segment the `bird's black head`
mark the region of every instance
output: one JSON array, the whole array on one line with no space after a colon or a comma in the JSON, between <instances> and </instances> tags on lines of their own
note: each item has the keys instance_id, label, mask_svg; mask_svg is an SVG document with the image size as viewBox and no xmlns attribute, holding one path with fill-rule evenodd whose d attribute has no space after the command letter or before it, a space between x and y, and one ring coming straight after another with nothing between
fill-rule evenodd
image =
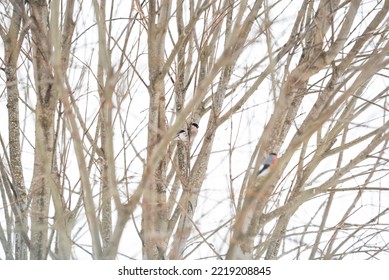
<instances>
[{"instance_id":1,"label":"bird's black head","mask_svg":"<svg viewBox=\"0 0 389 280\"><path fill-rule=\"evenodd\" d=\"M193 123L192 121L191 125L197 128L199 128L199 125L197 123Z\"/></svg>"}]
</instances>

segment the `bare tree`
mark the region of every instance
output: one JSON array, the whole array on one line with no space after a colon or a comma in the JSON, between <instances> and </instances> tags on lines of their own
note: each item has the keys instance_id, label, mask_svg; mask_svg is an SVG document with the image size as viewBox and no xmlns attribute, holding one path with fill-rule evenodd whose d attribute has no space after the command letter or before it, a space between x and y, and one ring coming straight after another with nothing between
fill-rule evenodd
<instances>
[{"instance_id":1,"label":"bare tree","mask_svg":"<svg viewBox=\"0 0 389 280\"><path fill-rule=\"evenodd\" d=\"M82 2L53 0L2 1L0 8L0 33L2 40L1 77L5 90L0 101L1 110L7 110L8 129L1 128L0 192L1 196L0 241L6 259L72 259L89 257L95 259L133 258L162 259L212 258L219 259L311 259L384 258L388 256L387 239L388 202L384 195L386 191L388 128L387 116L388 16L389 1L262 1L194 1L172 0ZM271 152L279 154L279 164L267 176L256 176L263 161ZM195 138L189 133L192 122L201 126ZM189 134L187 141L174 138L179 130Z\"/></svg>"}]
</instances>

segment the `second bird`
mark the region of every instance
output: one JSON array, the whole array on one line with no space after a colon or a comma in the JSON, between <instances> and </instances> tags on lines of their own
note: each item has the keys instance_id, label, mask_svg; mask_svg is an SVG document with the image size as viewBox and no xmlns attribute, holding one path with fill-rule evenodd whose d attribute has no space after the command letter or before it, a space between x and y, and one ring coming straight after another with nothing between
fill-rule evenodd
<instances>
[{"instance_id":1,"label":"second bird","mask_svg":"<svg viewBox=\"0 0 389 280\"><path fill-rule=\"evenodd\" d=\"M277 153L270 153L263 163L263 165L262 167L257 174L257 176L266 176L269 172L272 169L277 165L278 161Z\"/></svg>"}]
</instances>

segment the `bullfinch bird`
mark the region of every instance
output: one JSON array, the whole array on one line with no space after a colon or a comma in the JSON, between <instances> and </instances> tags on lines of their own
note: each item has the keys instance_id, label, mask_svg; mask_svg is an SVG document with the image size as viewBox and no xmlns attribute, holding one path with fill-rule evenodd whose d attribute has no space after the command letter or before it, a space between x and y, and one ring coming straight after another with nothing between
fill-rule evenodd
<instances>
[{"instance_id":1,"label":"bullfinch bird","mask_svg":"<svg viewBox=\"0 0 389 280\"><path fill-rule=\"evenodd\" d=\"M258 176L266 176L269 172L272 169L277 165L278 161L277 153L270 153L268 157L267 157L263 163L263 166L259 171L257 175Z\"/></svg>"},{"instance_id":2,"label":"bullfinch bird","mask_svg":"<svg viewBox=\"0 0 389 280\"><path fill-rule=\"evenodd\" d=\"M185 129L181 129L178 133L176 137L173 139L176 140L186 142L192 142L196 135L197 135L199 126L198 125L197 123L193 123L193 122Z\"/></svg>"}]
</instances>

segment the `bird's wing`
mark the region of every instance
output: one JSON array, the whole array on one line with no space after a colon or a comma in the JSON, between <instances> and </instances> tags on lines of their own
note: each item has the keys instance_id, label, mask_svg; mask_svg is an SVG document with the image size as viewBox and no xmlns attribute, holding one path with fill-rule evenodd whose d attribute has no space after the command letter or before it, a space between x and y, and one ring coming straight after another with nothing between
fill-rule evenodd
<instances>
[{"instance_id":1,"label":"bird's wing","mask_svg":"<svg viewBox=\"0 0 389 280\"><path fill-rule=\"evenodd\" d=\"M264 164L262 168L258 171L257 176L261 174L267 170L268 169L269 169L270 164Z\"/></svg>"},{"instance_id":2,"label":"bird's wing","mask_svg":"<svg viewBox=\"0 0 389 280\"><path fill-rule=\"evenodd\" d=\"M186 130L182 129L177 133L177 134L174 140L177 140L186 141L188 137L187 134Z\"/></svg>"},{"instance_id":3,"label":"bird's wing","mask_svg":"<svg viewBox=\"0 0 389 280\"><path fill-rule=\"evenodd\" d=\"M261 174L262 172L269 168L270 164L264 164L262 168L258 171L257 175Z\"/></svg>"}]
</instances>

